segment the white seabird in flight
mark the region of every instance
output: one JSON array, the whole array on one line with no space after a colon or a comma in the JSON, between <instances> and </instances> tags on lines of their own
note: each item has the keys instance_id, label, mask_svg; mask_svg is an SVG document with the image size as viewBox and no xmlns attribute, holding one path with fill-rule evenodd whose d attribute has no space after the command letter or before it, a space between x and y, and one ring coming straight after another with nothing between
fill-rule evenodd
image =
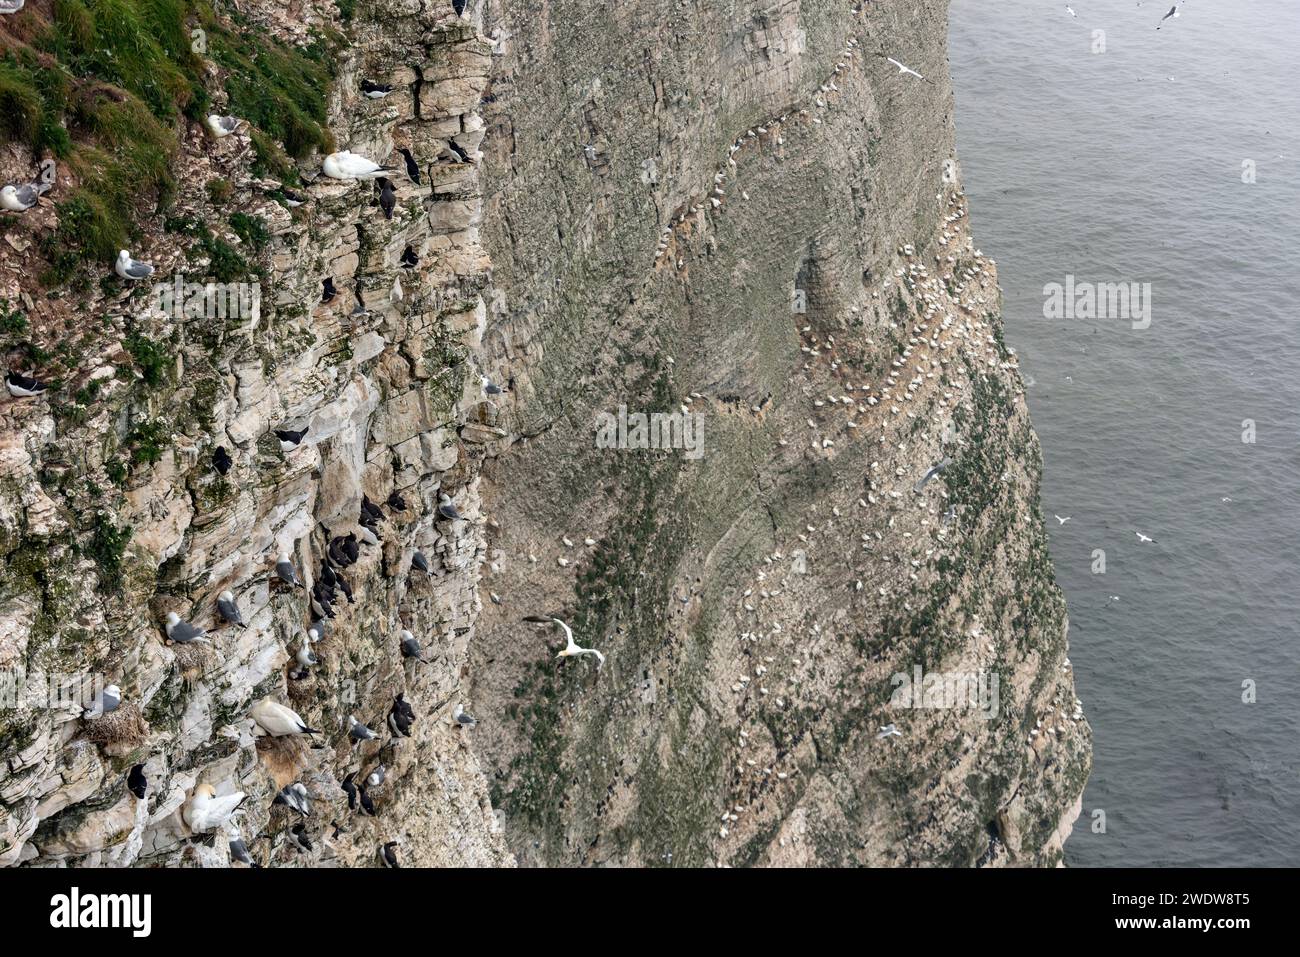
<instances>
[{"instance_id":1,"label":"white seabird in flight","mask_svg":"<svg viewBox=\"0 0 1300 957\"><path fill-rule=\"evenodd\" d=\"M568 625L560 619L549 616L528 616L523 620L535 623L552 623L562 629L566 635L567 643L566 648L557 653L557 659L580 656L589 654L596 656L598 663L598 668L604 664L605 658L601 652L595 649L582 648L575 642L572 631Z\"/></svg>"},{"instance_id":2,"label":"white seabird in flight","mask_svg":"<svg viewBox=\"0 0 1300 957\"><path fill-rule=\"evenodd\" d=\"M901 731L897 729L895 724L891 723L880 728L878 739L884 739L893 736L901 736Z\"/></svg>"},{"instance_id":3,"label":"white seabird in flight","mask_svg":"<svg viewBox=\"0 0 1300 957\"><path fill-rule=\"evenodd\" d=\"M899 75L905 74L909 74L923 80L925 79L922 75L906 66L895 59L891 58L886 58L889 63L899 68Z\"/></svg>"},{"instance_id":4,"label":"white seabird in flight","mask_svg":"<svg viewBox=\"0 0 1300 957\"><path fill-rule=\"evenodd\" d=\"M1063 517L1058 515L1057 516L1054 512L1054 516L1061 526L1065 524L1072 519L1070 516Z\"/></svg>"},{"instance_id":5,"label":"white seabird in flight","mask_svg":"<svg viewBox=\"0 0 1300 957\"><path fill-rule=\"evenodd\" d=\"M1180 7L1185 0L1179 0L1179 2L1173 5L1170 9L1162 18L1156 29L1160 30L1164 22L1165 21L1171 18L1178 18L1180 15Z\"/></svg>"},{"instance_id":6,"label":"white seabird in flight","mask_svg":"<svg viewBox=\"0 0 1300 957\"><path fill-rule=\"evenodd\" d=\"M1154 543L1154 539L1141 533L1142 532L1135 531L1135 535L1136 535L1140 543Z\"/></svg>"}]
</instances>

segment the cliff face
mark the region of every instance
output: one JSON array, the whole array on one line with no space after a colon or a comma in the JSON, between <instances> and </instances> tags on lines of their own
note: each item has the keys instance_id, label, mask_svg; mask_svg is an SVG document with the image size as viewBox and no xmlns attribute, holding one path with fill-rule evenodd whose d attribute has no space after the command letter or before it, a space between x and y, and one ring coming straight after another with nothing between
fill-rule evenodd
<instances>
[{"instance_id":1,"label":"cliff face","mask_svg":"<svg viewBox=\"0 0 1300 957\"><path fill-rule=\"evenodd\" d=\"M105 674L133 709L112 731L30 698L0 713L0 860L8 864L225 863L225 839L191 836L182 807L198 783L248 793L242 831L264 864L373 863L379 843L401 838L410 864L1053 864L1089 771L1089 742L1065 660L1065 607L1053 582L1038 505L1039 454L1012 354L1002 345L996 272L971 242L955 156L945 55L946 4L720 3L536 4L490 1L459 20L449 4L383 0L350 8L244 3L253 26L287 44L331 37L328 127L339 147L403 166L399 146L419 159L421 185L396 171L397 209L386 221L369 185L316 180L293 211L267 198L276 185L241 135L213 141L189 123L175 157L177 195L132 250L165 277L214 269L213 245L175 224L202 222L262 270L259 320L161 317L114 279L55 296L33 284L23 257L64 212L49 202L4 225L0 297L20 305L42 354L69 340L58 391L2 406L0 668ZM271 582L274 556L288 549L311 582L330 538L356 529L362 493L380 504L396 489L405 499L347 575L357 600L340 608L308 679L288 677L308 615L305 597ZM900 707L892 676L997 676L995 707ZM689 450L603 448L600 424L627 412L690 413ZM265 695L288 703L323 733L323 748L251 740L245 717ZM231 589L250 627L218 630L210 651L164 645L159 623L168 610L216 630L215 596ZM275 791L301 780L319 801L313 852L294 849ZM412 739L348 745L348 714L380 730L399 691L419 713ZM349 814L339 779L386 764L374 818ZM554 613L608 659L556 658L564 636L522 616ZM396 635L404 626L422 638L430 664L402 662ZM126 770L143 761L152 791L144 803L125 791ZM282 454L269 429L311 426L302 448ZM39 159L15 144L4 157L9 182ZM449 492L471 523L436 519L438 492ZM209 464L218 444L237 461L224 479ZM266 235L229 226L236 211L266 223ZM480 719L472 730L448 721L457 701ZM357 93L362 78L396 87L378 100ZM415 548L430 558L431 576L409 570ZM486 397L480 374L511 388ZM340 293L321 303L326 276Z\"/></svg>"}]
</instances>

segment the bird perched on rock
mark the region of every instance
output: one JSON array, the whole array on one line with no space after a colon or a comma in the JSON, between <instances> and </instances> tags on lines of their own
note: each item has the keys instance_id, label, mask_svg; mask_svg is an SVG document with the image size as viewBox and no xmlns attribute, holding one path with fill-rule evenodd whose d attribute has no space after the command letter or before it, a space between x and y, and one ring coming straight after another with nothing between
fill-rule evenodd
<instances>
[{"instance_id":1,"label":"bird perched on rock","mask_svg":"<svg viewBox=\"0 0 1300 957\"><path fill-rule=\"evenodd\" d=\"M283 201L284 205L290 208L296 208L302 206L307 200L306 196L285 187L281 187L273 196Z\"/></svg>"},{"instance_id":2,"label":"bird perched on rock","mask_svg":"<svg viewBox=\"0 0 1300 957\"><path fill-rule=\"evenodd\" d=\"M10 370L6 376L6 386L11 396L18 398L25 398L38 396L47 390L48 386L36 378L26 377Z\"/></svg>"},{"instance_id":3,"label":"bird perched on rock","mask_svg":"<svg viewBox=\"0 0 1300 957\"><path fill-rule=\"evenodd\" d=\"M323 283L321 304L328 304L336 297L338 293L333 281L333 277L327 277Z\"/></svg>"},{"instance_id":4,"label":"bird perched on rock","mask_svg":"<svg viewBox=\"0 0 1300 957\"><path fill-rule=\"evenodd\" d=\"M341 782L341 786L347 796L349 810L355 810L357 806L357 802L358 794L357 787L354 783L354 779L357 772L354 771L349 773Z\"/></svg>"},{"instance_id":5,"label":"bird perched on rock","mask_svg":"<svg viewBox=\"0 0 1300 957\"><path fill-rule=\"evenodd\" d=\"M408 176L415 184L420 184L420 169L410 149L405 147L399 147L398 151L404 158Z\"/></svg>"},{"instance_id":6,"label":"bird perched on rock","mask_svg":"<svg viewBox=\"0 0 1300 957\"><path fill-rule=\"evenodd\" d=\"M292 587L302 588L304 586L297 573L288 553L283 553L279 557L274 568L275 573L280 580Z\"/></svg>"},{"instance_id":7,"label":"bird perched on rock","mask_svg":"<svg viewBox=\"0 0 1300 957\"><path fill-rule=\"evenodd\" d=\"M384 519L384 515L380 507L371 502L368 497L363 495L361 506L361 522L372 524Z\"/></svg>"},{"instance_id":8,"label":"bird perched on rock","mask_svg":"<svg viewBox=\"0 0 1300 957\"><path fill-rule=\"evenodd\" d=\"M328 592L318 583L313 588L311 595L311 609L316 619L332 619L334 615Z\"/></svg>"},{"instance_id":9,"label":"bird perched on rock","mask_svg":"<svg viewBox=\"0 0 1300 957\"><path fill-rule=\"evenodd\" d=\"M220 139L230 135L237 130L242 121L234 116L211 114L206 117L206 126L216 139Z\"/></svg>"},{"instance_id":10,"label":"bird perched on rock","mask_svg":"<svg viewBox=\"0 0 1300 957\"><path fill-rule=\"evenodd\" d=\"M371 816L376 816L377 812L373 800L364 786L359 789L358 801L363 814Z\"/></svg>"},{"instance_id":11,"label":"bird perched on rock","mask_svg":"<svg viewBox=\"0 0 1300 957\"><path fill-rule=\"evenodd\" d=\"M290 830L294 845L301 851L310 853L313 849L313 845L309 835L303 822L299 822Z\"/></svg>"},{"instance_id":12,"label":"bird perched on rock","mask_svg":"<svg viewBox=\"0 0 1300 957\"><path fill-rule=\"evenodd\" d=\"M400 649L403 658L412 658L424 663L429 663L426 659L422 657L422 650L419 642L409 630L403 629L400 634Z\"/></svg>"},{"instance_id":13,"label":"bird perched on rock","mask_svg":"<svg viewBox=\"0 0 1300 957\"><path fill-rule=\"evenodd\" d=\"M359 85L361 91L368 99L380 99L389 95L394 89L392 86L384 84L378 84L362 78Z\"/></svg>"},{"instance_id":14,"label":"bird perched on rock","mask_svg":"<svg viewBox=\"0 0 1300 957\"><path fill-rule=\"evenodd\" d=\"M459 727L472 728L476 726L478 720L465 711L459 702L454 708L452 717L454 721Z\"/></svg>"},{"instance_id":15,"label":"bird perched on rock","mask_svg":"<svg viewBox=\"0 0 1300 957\"><path fill-rule=\"evenodd\" d=\"M411 567L427 575L431 574L430 568L426 558L418 549L413 554L411 563Z\"/></svg>"},{"instance_id":16,"label":"bird perched on rock","mask_svg":"<svg viewBox=\"0 0 1300 957\"><path fill-rule=\"evenodd\" d=\"M127 777L127 786L129 791L139 800L144 800L146 796L148 783L144 770L144 764L136 764L130 770Z\"/></svg>"},{"instance_id":17,"label":"bird perched on rock","mask_svg":"<svg viewBox=\"0 0 1300 957\"><path fill-rule=\"evenodd\" d=\"M348 719L349 737L355 742L374 740L378 739L379 735L364 724L358 721L355 717L350 715Z\"/></svg>"},{"instance_id":18,"label":"bird perched on rock","mask_svg":"<svg viewBox=\"0 0 1300 957\"><path fill-rule=\"evenodd\" d=\"M227 622L242 628L246 626L232 592L225 590L218 595L217 606L220 615Z\"/></svg>"},{"instance_id":19,"label":"bird perched on rock","mask_svg":"<svg viewBox=\"0 0 1300 957\"><path fill-rule=\"evenodd\" d=\"M481 378L482 387L485 394L491 396L502 395L506 390L495 384L488 376L484 375Z\"/></svg>"},{"instance_id":20,"label":"bird perched on rock","mask_svg":"<svg viewBox=\"0 0 1300 957\"><path fill-rule=\"evenodd\" d=\"M439 155L439 159L447 159L456 164L463 164L471 162L470 156L466 153L464 149L457 144L454 139L449 139L446 146Z\"/></svg>"},{"instance_id":21,"label":"bird perched on rock","mask_svg":"<svg viewBox=\"0 0 1300 957\"><path fill-rule=\"evenodd\" d=\"M379 853L380 858L385 867L390 868L400 868L400 865L397 854L398 841L390 841L381 846Z\"/></svg>"},{"instance_id":22,"label":"bird perched on rock","mask_svg":"<svg viewBox=\"0 0 1300 957\"><path fill-rule=\"evenodd\" d=\"M347 151L340 151L326 156L321 169L326 177L342 180L374 180L384 173L394 171L393 167L383 166L364 156Z\"/></svg>"},{"instance_id":23,"label":"bird perched on rock","mask_svg":"<svg viewBox=\"0 0 1300 957\"><path fill-rule=\"evenodd\" d=\"M120 250L115 266L115 271L120 277L129 281L136 281L145 279L152 275L155 270L152 264L146 262L134 260L128 250Z\"/></svg>"},{"instance_id":24,"label":"bird perched on rock","mask_svg":"<svg viewBox=\"0 0 1300 957\"><path fill-rule=\"evenodd\" d=\"M369 788L375 788L381 786L384 782L386 778L386 766L381 763L366 777L366 786Z\"/></svg>"},{"instance_id":25,"label":"bird perched on rock","mask_svg":"<svg viewBox=\"0 0 1300 957\"><path fill-rule=\"evenodd\" d=\"M389 507L398 511L406 511L407 504L403 497L394 489L386 500Z\"/></svg>"},{"instance_id":26,"label":"bird perched on rock","mask_svg":"<svg viewBox=\"0 0 1300 957\"><path fill-rule=\"evenodd\" d=\"M244 800L246 796L244 792L238 791L218 798L213 784L204 783L196 787L190 800L185 806L182 817L193 833L204 833L225 826L234 812Z\"/></svg>"},{"instance_id":27,"label":"bird perched on rock","mask_svg":"<svg viewBox=\"0 0 1300 957\"><path fill-rule=\"evenodd\" d=\"M358 539L361 543L370 546L377 546L380 540L373 530L366 524L359 524Z\"/></svg>"},{"instance_id":28,"label":"bird perched on rock","mask_svg":"<svg viewBox=\"0 0 1300 957\"><path fill-rule=\"evenodd\" d=\"M439 493L439 500L438 513L442 518L455 521L466 520L463 515L459 512L454 502L449 495L443 493Z\"/></svg>"},{"instance_id":29,"label":"bird perched on rock","mask_svg":"<svg viewBox=\"0 0 1300 957\"><path fill-rule=\"evenodd\" d=\"M232 826L229 836L229 849L232 860L238 861L245 864L251 868L257 869L261 867L252 857L246 845L238 828Z\"/></svg>"},{"instance_id":30,"label":"bird perched on rock","mask_svg":"<svg viewBox=\"0 0 1300 957\"><path fill-rule=\"evenodd\" d=\"M299 734L313 735L321 732L309 727L295 711L268 698L263 698L256 703L250 711L250 715L263 734L275 737Z\"/></svg>"},{"instance_id":31,"label":"bird perched on rock","mask_svg":"<svg viewBox=\"0 0 1300 957\"><path fill-rule=\"evenodd\" d=\"M399 260L401 267L405 269L412 269L419 264L419 258L412 248L407 246Z\"/></svg>"},{"instance_id":32,"label":"bird perched on rock","mask_svg":"<svg viewBox=\"0 0 1300 957\"><path fill-rule=\"evenodd\" d=\"M391 180L381 176L375 181L380 188L379 204L384 213L386 219L391 221L396 204L396 194Z\"/></svg>"},{"instance_id":33,"label":"bird perched on rock","mask_svg":"<svg viewBox=\"0 0 1300 957\"><path fill-rule=\"evenodd\" d=\"M404 694L399 693L396 697L388 717L388 724L394 735L400 737L409 737L415 718L413 707L404 698Z\"/></svg>"},{"instance_id":34,"label":"bird perched on rock","mask_svg":"<svg viewBox=\"0 0 1300 957\"><path fill-rule=\"evenodd\" d=\"M304 637L295 658L299 665L304 669L319 664L319 659L311 650L312 642L319 640L319 633L314 629L310 629Z\"/></svg>"},{"instance_id":35,"label":"bird perched on rock","mask_svg":"<svg viewBox=\"0 0 1300 957\"><path fill-rule=\"evenodd\" d=\"M309 431L309 426L305 426L300 430L275 430L274 433L279 441L281 451L288 452L298 447Z\"/></svg>"},{"instance_id":36,"label":"bird perched on rock","mask_svg":"<svg viewBox=\"0 0 1300 957\"><path fill-rule=\"evenodd\" d=\"M17 186L11 184L4 186L0 191L0 207L13 212L24 212L36 206L40 196L52 189L52 184L48 183L33 182Z\"/></svg>"},{"instance_id":37,"label":"bird perched on rock","mask_svg":"<svg viewBox=\"0 0 1300 957\"><path fill-rule=\"evenodd\" d=\"M169 612L166 617L166 624L165 628L167 637L170 641L179 644L199 643L212 644L206 636L206 630L197 627L182 619L174 612Z\"/></svg>"},{"instance_id":38,"label":"bird perched on rock","mask_svg":"<svg viewBox=\"0 0 1300 957\"><path fill-rule=\"evenodd\" d=\"M591 654L595 656L598 662L598 668L604 664L605 659L603 654L598 650L579 647L574 639L571 629L567 624L558 618L547 616L526 616L523 620L528 622L552 624L562 629L566 636L567 642L566 647L558 653L557 659Z\"/></svg>"},{"instance_id":39,"label":"bird perched on rock","mask_svg":"<svg viewBox=\"0 0 1300 957\"><path fill-rule=\"evenodd\" d=\"M457 17L463 17L467 4L467 0L452 0L453 9Z\"/></svg>"},{"instance_id":40,"label":"bird perched on rock","mask_svg":"<svg viewBox=\"0 0 1300 957\"><path fill-rule=\"evenodd\" d=\"M228 473L233 464L233 460L224 446L218 446L213 454L213 464L219 474L223 476Z\"/></svg>"},{"instance_id":41,"label":"bird perched on rock","mask_svg":"<svg viewBox=\"0 0 1300 957\"><path fill-rule=\"evenodd\" d=\"M97 694L91 706L83 711L82 719L93 720L116 711L120 704L121 698L120 688L116 685L108 685Z\"/></svg>"},{"instance_id":42,"label":"bird perched on rock","mask_svg":"<svg viewBox=\"0 0 1300 957\"><path fill-rule=\"evenodd\" d=\"M285 786L279 791L273 801L273 806L284 806L304 816L310 816L311 812L310 796L306 786L299 781Z\"/></svg>"}]
</instances>

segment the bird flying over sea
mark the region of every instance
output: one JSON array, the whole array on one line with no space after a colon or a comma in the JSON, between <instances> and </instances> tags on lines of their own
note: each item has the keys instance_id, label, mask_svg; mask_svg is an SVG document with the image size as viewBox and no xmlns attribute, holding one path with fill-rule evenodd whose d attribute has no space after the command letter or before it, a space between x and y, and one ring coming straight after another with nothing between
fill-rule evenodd
<instances>
[{"instance_id":1,"label":"bird flying over sea","mask_svg":"<svg viewBox=\"0 0 1300 957\"><path fill-rule=\"evenodd\" d=\"M909 74L923 80L926 80L922 75L893 58L886 58L889 63L899 68L899 75L905 74Z\"/></svg>"}]
</instances>

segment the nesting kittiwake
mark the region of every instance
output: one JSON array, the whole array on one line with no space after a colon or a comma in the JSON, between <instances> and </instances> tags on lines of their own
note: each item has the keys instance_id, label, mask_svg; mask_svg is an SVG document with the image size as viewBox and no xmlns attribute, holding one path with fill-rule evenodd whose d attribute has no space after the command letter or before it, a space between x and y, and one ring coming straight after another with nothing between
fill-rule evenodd
<instances>
[{"instance_id":1,"label":"nesting kittiwake","mask_svg":"<svg viewBox=\"0 0 1300 957\"><path fill-rule=\"evenodd\" d=\"M35 378L24 376L10 370L6 376L6 387L12 397L19 398L25 398L38 396L48 389L48 385Z\"/></svg>"},{"instance_id":2,"label":"nesting kittiwake","mask_svg":"<svg viewBox=\"0 0 1300 957\"><path fill-rule=\"evenodd\" d=\"M295 711L268 698L262 698L250 709L250 716L254 721L262 734L275 737L300 734L314 735L320 731L309 727Z\"/></svg>"},{"instance_id":3,"label":"nesting kittiwake","mask_svg":"<svg viewBox=\"0 0 1300 957\"><path fill-rule=\"evenodd\" d=\"M300 782L295 782L284 787L279 791L273 801L273 805L285 806L303 816L310 816L311 812L310 795L305 785Z\"/></svg>"},{"instance_id":4,"label":"nesting kittiwake","mask_svg":"<svg viewBox=\"0 0 1300 957\"><path fill-rule=\"evenodd\" d=\"M217 798L214 786L206 782L196 787L191 798L184 808L183 817L192 832L202 833L214 830L227 824L231 816L245 798L244 792L239 791Z\"/></svg>"},{"instance_id":5,"label":"nesting kittiwake","mask_svg":"<svg viewBox=\"0 0 1300 957\"><path fill-rule=\"evenodd\" d=\"M154 267L149 263L132 259L129 250L120 250L115 266L116 273L125 280L135 281L146 279L154 273Z\"/></svg>"},{"instance_id":6,"label":"nesting kittiwake","mask_svg":"<svg viewBox=\"0 0 1300 957\"><path fill-rule=\"evenodd\" d=\"M576 644L570 627L560 619L549 616L526 616L523 620L534 623L553 624L563 630L566 636L567 642L566 648L557 653L557 659L572 657L590 654L595 656L598 662L597 667L603 666L605 659L604 655L599 651L594 649L582 648Z\"/></svg>"},{"instance_id":7,"label":"nesting kittiwake","mask_svg":"<svg viewBox=\"0 0 1300 957\"><path fill-rule=\"evenodd\" d=\"M178 644L200 643L211 644L210 640L206 637L206 630L197 627L182 619L174 612L169 612L166 617L165 631L168 639Z\"/></svg>"},{"instance_id":8,"label":"nesting kittiwake","mask_svg":"<svg viewBox=\"0 0 1300 957\"><path fill-rule=\"evenodd\" d=\"M476 726L477 720L471 715L463 710L463 706L458 702L454 708L452 717L454 722L461 727L472 728Z\"/></svg>"},{"instance_id":9,"label":"nesting kittiwake","mask_svg":"<svg viewBox=\"0 0 1300 957\"><path fill-rule=\"evenodd\" d=\"M127 788L137 799L144 800L146 796L148 783L144 771L145 764L136 764L131 768L127 778Z\"/></svg>"},{"instance_id":10,"label":"nesting kittiwake","mask_svg":"<svg viewBox=\"0 0 1300 957\"><path fill-rule=\"evenodd\" d=\"M300 430L277 429L274 433L279 441L281 451L287 452L297 448L301 443L310 430L310 426L305 426Z\"/></svg>"},{"instance_id":11,"label":"nesting kittiwake","mask_svg":"<svg viewBox=\"0 0 1300 957\"><path fill-rule=\"evenodd\" d=\"M280 555L276 563L274 570L279 579L292 587L305 587L299 578L288 554L285 553Z\"/></svg>"},{"instance_id":12,"label":"nesting kittiwake","mask_svg":"<svg viewBox=\"0 0 1300 957\"><path fill-rule=\"evenodd\" d=\"M232 828L229 835L229 849L232 860L238 861L256 869L262 867L252 857L246 845L238 828Z\"/></svg>"},{"instance_id":13,"label":"nesting kittiwake","mask_svg":"<svg viewBox=\"0 0 1300 957\"><path fill-rule=\"evenodd\" d=\"M209 131L218 139L223 138L235 132L242 121L234 116L212 114L207 116L206 121Z\"/></svg>"},{"instance_id":14,"label":"nesting kittiwake","mask_svg":"<svg viewBox=\"0 0 1300 957\"><path fill-rule=\"evenodd\" d=\"M487 375L482 375L481 380L484 393L488 395L502 395L506 390L495 384Z\"/></svg>"},{"instance_id":15,"label":"nesting kittiwake","mask_svg":"<svg viewBox=\"0 0 1300 957\"><path fill-rule=\"evenodd\" d=\"M21 185L7 185L0 189L0 206L7 210L15 212L24 212L36 206L40 196L52 188L52 184L33 182Z\"/></svg>"},{"instance_id":16,"label":"nesting kittiwake","mask_svg":"<svg viewBox=\"0 0 1300 957\"><path fill-rule=\"evenodd\" d=\"M374 180L386 172L391 172L395 168L383 166L364 156L347 151L332 153L324 159L322 170L327 177L342 180Z\"/></svg>"},{"instance_id":17,"label":"nesting kittiwake","mask_svg":"<svg viewBox=\"0 0 1300 957\"><path fill-rule=\"evenodd\" d=\"M375 788L381 786L386 779L386 766L381 763L366 777L365 781L368 788Z\"/></svg>"},{"instance_id":18,"label":"nesting kittiwake","mask_svg":"<svg viewBox=\"0 0 1300 957\"><path fill-rule=\"evenodd\" d=\"M311 650L311 644L314 639L309 636L317 634L314 629L307 633L303 638L296 654L295 659L301 667L306 668L319 664L319 659Z\"/></svg>"},{"instance_id":19,"label":"nesting kittiwake","mask_svg":"<svg viewBox=\"0 0 1300 957\"><path fill-rule=\"evenodd\" d=\"M379 735L371 729L359 721L353 716L349 715L348 721L349 735L351 739L355 742L374 740L378 739Z\"/></svg>"},{"instance_id":20,"label":"nesting kittiwake","mask_svg":"<svg viewBox=\"0 0 1300 957\"><path fill-rule=\"evenodd\" d=\"M214 451L212 460L214 466L220 475L226 475L229 471L233 464L233 460L224 446L218 446Z\"/></svg>"},{"instance_id":21,"label":"nesting kittiwake","mask_svg":"<svg viewBox=\"0 0 1300 957\"><path fill-rule=\"evenodd\" d=\"M403 658L413 658L423 663L429 663L426 659L422 657L422 651L419 642L409 630L403 629L400 634L400 649Z\"/></svg>"},{"instance_id":22,"label":"nesting kittiwake","mask_svg":"<svg viewBox=\"0 0 1300 957\"><path fill-rule=\"evenodd\" d=\"M400 868L397 851L400 842L394 841L389 841L380 847L379 854L381 860L385 867L390 868ZM459 0L462 4L465 0Z\"/></svg>"},{"instance_id":23,"label":"nesting kittiwake","mask_svg":"<svg viewBox=\"0 0 1300 957\"><path fill-rule=\"evenodd\" d=\"M82 718L93 720L113 712L119 707L121 699L120 688L116 685L108 685L97 694L91 706L83 711Z\"/></svg>"},{"instance_id":24,"label":"nesting kittiwake","mask_svg":"<svg viewBox=\"0 0 1300 957\"><path fill-rule=\"evenodd\" d=\"M242 628L246 626L232 592L226 590L219 594L217 602L218 611L223 619L227 622Z\"/></svg>"},{"instance_id":25,"label":"nesting kittiwake","mask_svg":"<svg viewBox=\"0 0 1300 957\"><path fill-rule=\"evenodd\" d=\"M444 493L439 493L439 499L438 514L442 517L449 520L467 520L459 512L451 497Z\"/></svg>"}]
</instances>

